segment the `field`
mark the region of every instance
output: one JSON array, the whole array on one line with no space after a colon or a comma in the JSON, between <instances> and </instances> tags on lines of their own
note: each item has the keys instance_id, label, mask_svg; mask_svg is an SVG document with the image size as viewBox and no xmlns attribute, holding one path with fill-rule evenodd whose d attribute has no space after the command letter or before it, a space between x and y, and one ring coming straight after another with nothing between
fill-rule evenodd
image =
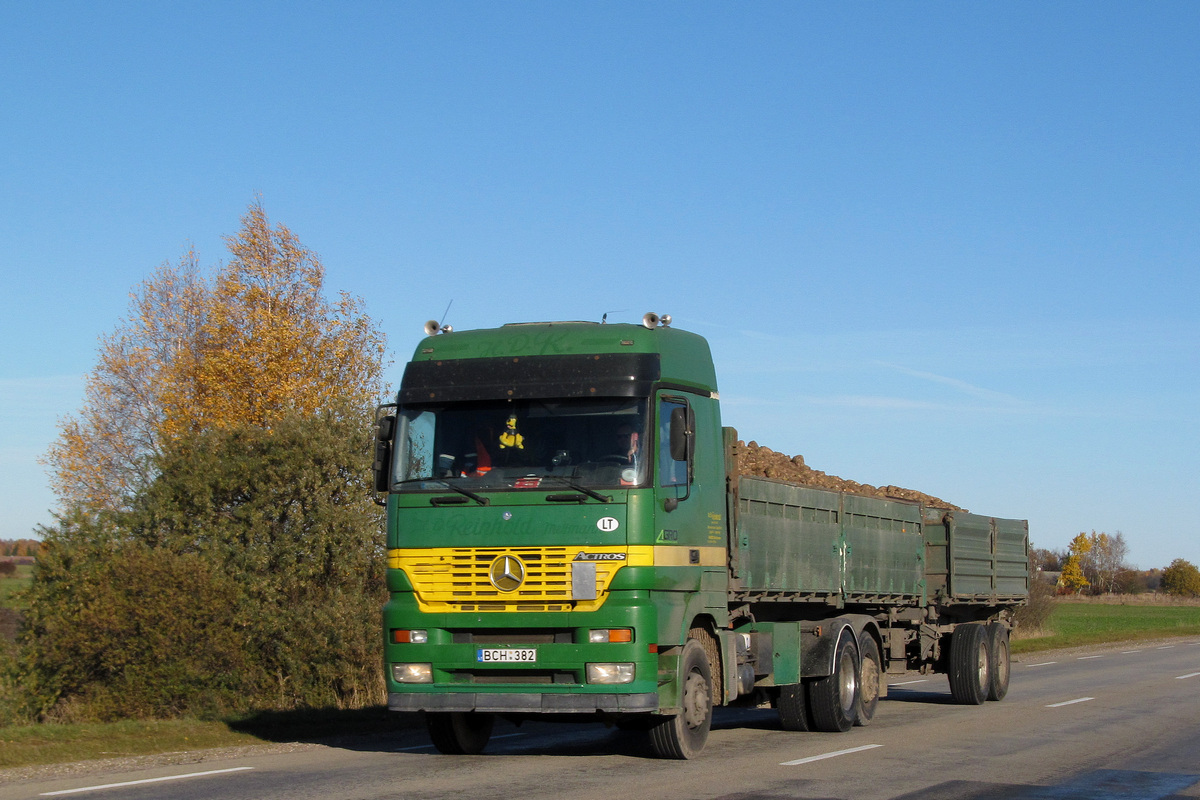
<instances>
[{"instance_id":1,"label":"field","mask_svg":"<svg viewBox=\"0 0 1200 800\"><path fill-rule=\"evenodd\" d=\"M1152 604L1144 600L1133 599L1127 603L1096 601L1057 601L1043 634L1031 638L1015 637L1012 643L1012 652L1018 653L1119 641L1133 641L1178 636L1200 635L1200 604Z\"/></svg>"},{"instance_id":2,"label":"field","mask_svg":"<svg viewBox=\"0 0 1200 800\"><path fill-rule=\"evenodd\" d=\"M0 608L14 608L13 594L29 586L33 569L32 565L23 565L16 565L17 573L11 577L0 577Z\"/></svg>"}]
</instances>

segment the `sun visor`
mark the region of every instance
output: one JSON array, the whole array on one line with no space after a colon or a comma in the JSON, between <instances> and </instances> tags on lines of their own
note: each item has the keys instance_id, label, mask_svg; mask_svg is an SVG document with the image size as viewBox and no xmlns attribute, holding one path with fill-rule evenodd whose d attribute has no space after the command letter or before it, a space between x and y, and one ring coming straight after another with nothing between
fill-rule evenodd
<instances>
[{"instance_id":1,"label":"sun visor","mask_svg":"<svg viewBox=\"0 0 1200 800\"><path fill-rule=\"evenodd\" d=\"M613 354L565 355L411 361L406 367L399 395L401 405L482 400L551 398L622 397L649 396L661 375L660 355L656 353L619 353Z\"/></svg>"}]
</instances>

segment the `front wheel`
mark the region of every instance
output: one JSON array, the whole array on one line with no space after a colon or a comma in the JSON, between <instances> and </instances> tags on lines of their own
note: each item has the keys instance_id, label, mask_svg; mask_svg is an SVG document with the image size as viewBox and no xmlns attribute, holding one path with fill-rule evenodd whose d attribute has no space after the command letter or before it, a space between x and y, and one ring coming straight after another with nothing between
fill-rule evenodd
<instances>
[{"instance_id":1,"label":"front wheel","mask_svg":"<svg viewBox=\"0 0 1200 800\"><path fill-rule=\"evenodd\" d=\"M474 755L482 752L490 739L494 724L494 715L485 713L473 712L426 712L426 725L434 746L442 753L452 755Z\"/></svg>"},{"instance_id":2,"label":"front wheel","mask_svg":"<svg viewBox=\"0 0 1200 800\"><path fill-rule=\"evenodd\" d=\"M696 639L689 639L683 649L680 659L680 689L682 713L665 718L650 730L650 739L655 752L660 758L691 759L698 755L704 747L711 726L713 711L713 698L711 688L711 669L704 647Z\"/></svg>"},{"instance_id":3,"label":"front wheel","mask_svg":"<svg viewBox=\"0 0 1200 800\"><path fill-rule=\"evenodd\" d=\"M835 650L832 674L820 678L809 684L809 699L816 730L827 732L846 732L852 727L855 720L859 693L859 655L855 635L848 627L840 634Z\"/></svg>"}]
</instances>

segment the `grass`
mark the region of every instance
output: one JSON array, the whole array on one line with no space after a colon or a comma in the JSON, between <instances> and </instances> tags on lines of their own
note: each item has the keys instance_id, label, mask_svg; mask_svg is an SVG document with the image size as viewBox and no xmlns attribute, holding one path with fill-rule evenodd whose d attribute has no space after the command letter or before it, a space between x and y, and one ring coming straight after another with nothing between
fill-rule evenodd
<instances>
[{"instance_id":1,"label":"grass","mask_svg":"<svg viewBox=\"0 0 1200 800\"><path fill-rule=\"evenodd\" d=\"M176 720L172 721L124 721L112 723L77 724L48 724L0 728L0 769L36 765L153 754L200 749L261 743L260 739L250 734L233 731L225 723Z\"/></svg>"},{"instance_id":2,"label":"grass","mask_svg":"<svg viewBox=\"0 0 1200 800\"><path fill-rule=\"evenodd\" d=\"M266 712L224 721L179 720L145 721L128 720L110 723L69 724L55 723L0 727L0 769L59 763L168 753L211 748L256 745L272 742L293 742L386 732L411 725L416 715L394 713L381 706L358 710L308 710L292 712Z\"/></svg>"},{"instance_id":3,"label":"grass","mask_svg":"<svg viewBox=\"0 0 1200 800\"><path fill-rule=\"evenodd\" d=\"M1012 652L1019 653L1113 642L1146 640L1166 637L1200 635L1200 605L1153 605L1141 603L1130 605L1094 602L1058 601L1042 634L1028 638L1018 637L1012 641Z\"/></svg>"}]
</instances>

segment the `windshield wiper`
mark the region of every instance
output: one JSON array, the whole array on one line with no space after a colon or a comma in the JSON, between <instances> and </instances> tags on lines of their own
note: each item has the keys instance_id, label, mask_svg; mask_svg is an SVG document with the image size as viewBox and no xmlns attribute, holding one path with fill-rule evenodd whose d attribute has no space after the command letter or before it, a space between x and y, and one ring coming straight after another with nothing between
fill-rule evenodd
<instances>
[{"instance_id":1,"label":"windshield wiper","mask_svg":"<svg viewBox=\"0 0 1200 800\"><path fill-rule=\"evenodd\" d=\"M545 476L544 480L553 480L560 481L573 490L580 492L604 503L608 503L612 500L611 496L601 494L577 482L572 478L564 476Z\"/></svg>"},{"instance_id":2,"label":"windshield wiper","mask_svg":"<svg viewBox=\"0 0 1200 800\"><path fill-rule=\"evenodd\" d=\"M443 479L423 478L413 478L398 482L396 485L418 482L425 483L438 483L453 491L463 495L475 501L481 505L490 505L490 499Z\"/></svg>"}]
</instances>

